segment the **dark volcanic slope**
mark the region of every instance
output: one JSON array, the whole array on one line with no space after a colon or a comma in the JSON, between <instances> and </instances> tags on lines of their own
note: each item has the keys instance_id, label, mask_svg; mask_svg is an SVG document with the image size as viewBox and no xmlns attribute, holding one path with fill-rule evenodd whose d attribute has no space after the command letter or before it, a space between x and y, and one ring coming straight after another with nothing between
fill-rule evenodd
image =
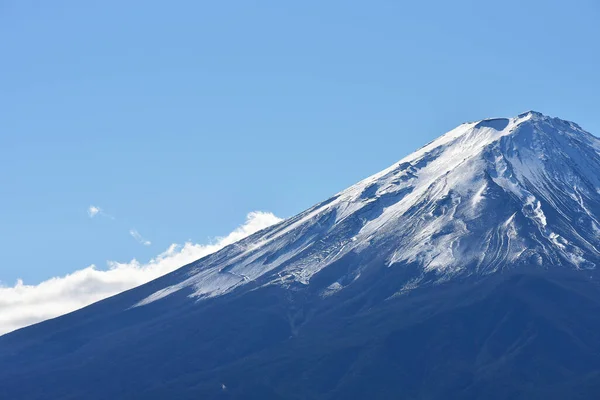
<instances>
[{"instance_id":1,"label":"dark volcanic slope","mask_svg":"<svg viewBox=\"0 0 600 400\"><path fill-rule=\"evenodd\" d=\"M532 112L512 118L465 123L394 165L302 213L150 283L65 316L0 337L0 399L165 399L255 398L308 399L387 398L423 399L600 399L600 286L596 271L600 261L600 141L575 124Z\"/></svg>"},{"instance_id":2,"label":"dark volcanic slope","mask_svg":"<svg viewBox=\"0 0 600 400\"><path fill-rule=\"evenodd\" d=\"M592 399L600 396L600 287L577 272L501 273L475 282L470 279L417 290L387 301L382 299L391 292L386 280L367 279L360 285L325 300L305 290L291 291L276 287L240 295L232 294L198 305L190 305L183 296L172 297L147 309L137 308L124 313L112 312L117 297L95 305L77 313L0 338L0 397L10 399L106 398L157 399L171 398L192 399L263 398L294 399L397 398L434 399ZM400 279L393 273L387 273L387 280Z\"/></svg>"}]
</instances>

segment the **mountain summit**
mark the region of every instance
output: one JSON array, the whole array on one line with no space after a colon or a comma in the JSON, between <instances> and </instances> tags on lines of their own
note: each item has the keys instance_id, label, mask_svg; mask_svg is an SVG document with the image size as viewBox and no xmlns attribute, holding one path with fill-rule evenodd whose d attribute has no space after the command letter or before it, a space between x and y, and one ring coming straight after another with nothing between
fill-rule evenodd
<instances>
[{"instance_id":1,"label":"mountain summit","mask_svg":"<svg viewBox=\"0 0 600 400\"><path fill-rule=\"evenodd\" d=\"M531 111L512 118L489 119L462 124L397 163L301 213L152 282L59 318L0 337L0 397L15 399L62 398L226 398L339 399L346 398L475 399L598 398L600 394L600 286L596 277L600 259L600 140L572 123Z\"/></svg>"},{"instance_id":2,"label":"mountain summit","mask_svg":"<svg viewBox=\"0 0 600 400\"><path fill-rule=\"evenodd\" d=\"M409 264L417 267L407 282L398 282L398 291L414 287L424 282L442 280L461 274L487 274L503 268L564 266L577 269L592 269L600 260L600 224L596 217L600 215L600 140L581 129L578 125L531 111L512 118L490 119L460 125L387 169L364 180L299 215L257 234L187 267L181 281L160 290L141 301L140 305L148 304L184 288L190 288L198 298L221 295L246 285L253 287L268 285L310 284L312 276L345 258L365 255L390 268L405 268ZM324 295L340 290L358 278L369 266L362 261L337 274L331 273Z\"/></svg>"}]
</instances>

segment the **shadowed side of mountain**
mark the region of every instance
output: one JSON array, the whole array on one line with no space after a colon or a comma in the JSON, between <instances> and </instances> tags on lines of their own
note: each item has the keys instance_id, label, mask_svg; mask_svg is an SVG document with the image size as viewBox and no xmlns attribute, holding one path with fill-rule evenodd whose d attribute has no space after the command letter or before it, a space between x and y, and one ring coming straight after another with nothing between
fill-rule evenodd
<instances>
[{"instance_id":1,"label":"shadowed side of mountain","mask_svg":"<svg viewBox=\"0 0 600 400\"><path fill-rule=\"evenodd\" d=\"M366 278L361 284L324 299L316 294L274 287L241 295L231 294L204 303L124 328L121 324L111 325L112 315L100 316L59 332L48 330L34 339L26 329L11 336L29 337L29 344L1 357L0 394L4 398L145 398L279 398L316 399L369 398L468 399L525 399L594 398L600 391L600 288L581 274L564 271L496 274L479 280L469 279L417 290L387 299L386 280L397 279L397 270L387 268L387 279ZM175 306L177 297L164 301ZM22 385L35 379L36 385Z\"/></svg>"}]
</instances>

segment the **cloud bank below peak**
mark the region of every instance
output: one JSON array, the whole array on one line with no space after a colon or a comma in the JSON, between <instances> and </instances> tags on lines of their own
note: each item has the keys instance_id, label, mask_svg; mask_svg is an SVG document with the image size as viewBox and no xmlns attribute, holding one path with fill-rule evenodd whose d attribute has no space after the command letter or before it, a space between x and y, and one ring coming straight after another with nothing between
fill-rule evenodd
<instances>
[{"instance_id":1,"label":"cloud bank below peak","mask_svg":"<svg viewBox=\"0 0 600 400\"><path fill-rule=\"evenodd\" d=\"M188 242L182 245L173 244L165 251L146 263L141 263L135 259L126 263L108 261L108 269L98 269L93 265L64 276L52 278L37 285L27 285L20 280L12 287L0 287L0 335L39 322L71 312L103 299L140 285L173 271L180 267L219 250L224 247L282 220L270 212L252 212L247 215L246 222L224 237L218 237L210 244L201 244Z\"/></svg>"}]
</instances>

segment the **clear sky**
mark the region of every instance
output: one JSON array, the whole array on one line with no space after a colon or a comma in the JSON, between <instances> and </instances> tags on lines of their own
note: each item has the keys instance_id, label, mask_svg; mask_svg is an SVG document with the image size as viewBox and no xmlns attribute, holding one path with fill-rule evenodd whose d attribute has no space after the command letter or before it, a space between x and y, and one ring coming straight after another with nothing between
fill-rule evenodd
<instances>
[{"instance_id":1,"label":"clear sky","mask_svg":"<svg viewBox=\"0 0 600 400\"><path fill-rule=\"evenodd\" d=\"M0 9L0 281L9 286L22 277L30 285L95 264L103 269L108 261L150 260L173 243L207 243L211 237L227 235L244 221L248 212L261 209L286 218L387 166L460 123L495 116L512 116L529 109L575 121L593 134L600 135L600 4L596 0L550 1L318 1L49 1L1 0ZM91 204L103 210L91 219L87 211ZM139 231L139 242L130 234L132 229Z\"/></svg>"}]
</instances>

